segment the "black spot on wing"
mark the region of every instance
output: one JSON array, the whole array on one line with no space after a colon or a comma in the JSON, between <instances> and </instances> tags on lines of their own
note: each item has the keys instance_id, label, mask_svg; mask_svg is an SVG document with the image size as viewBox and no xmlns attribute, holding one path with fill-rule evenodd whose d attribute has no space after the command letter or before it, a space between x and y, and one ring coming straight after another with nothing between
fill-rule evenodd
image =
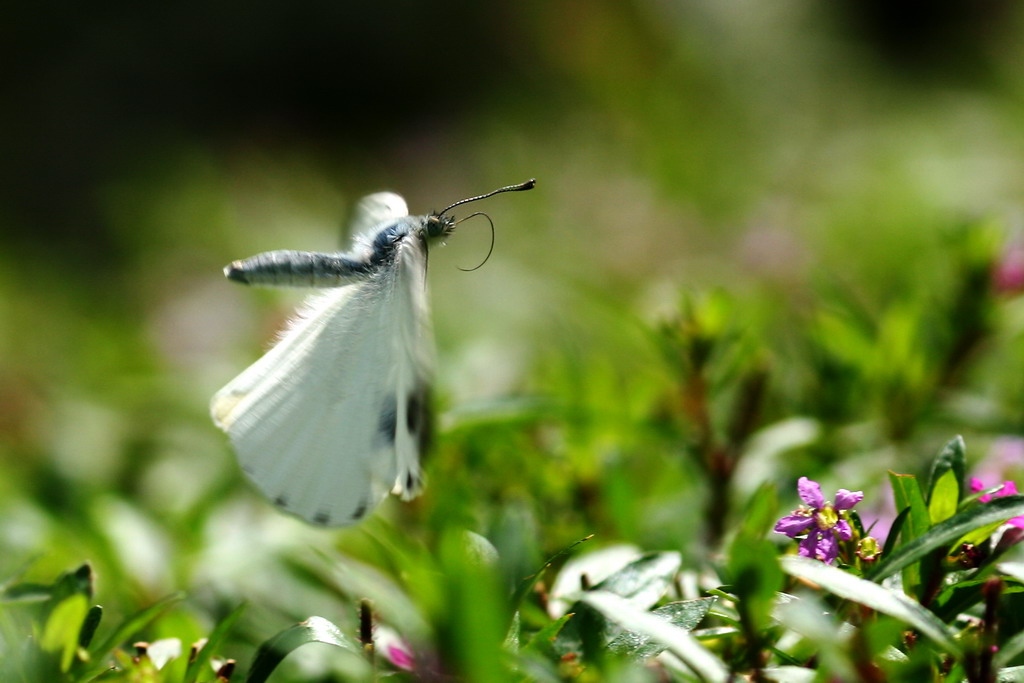
<instances>
[{"instance_id":1,"label":"black spot on wing","mask_svg":"<svg viewBox=\"0 0 1024 683\"><path fill-rule=\"evenodd\" d=\"M397 422L397 403L393 396L385 400L380 413L378 425L378 432L384 437L388 444L393 444L396 438Z\"/></svg>"},{"instance_id":2,"label":"black spot on wing","mask_svg":"<svg viewBox=\"0 0 1024 683\"><path fill-rule=\"evenodd\" d=\"M422 401L420 396L415 391L407 397L406 412L406 418L407 428L410 435L415 435L422 420Z\"/></svg>"},{"instance_id":3,"label":"black spot on wing","mask_svg":"<svg viewBox=\"0 0 1024 683\"><path fill-rule=\"evenodd\" d=\"M283 496L284 495L279 495L273 499L273 503L277 506L284 509L288 509L289 506L287 497Z\"/></svg>"},{"instance_id":4,"label":"black spot on wing","mask_svg":"<svg viewBox=\"0 0 1024 683\"><path fill-rule=\"evenodd\" d=\"M366 501L362 501L352 514L352 520L359 520L366 514L368 506Z\"/></svg>"},{"instance_id":5,"label":"black spot on wing","mask_svg":"<svg viewBox=\"0 0 1024 683\"><path fill-rule=\"evenodd\" d=\"M429 387L421 385L408 397L406 420L409 433L418 443L420 456L427 452L432 436L432 423L430 409L430 394Z\"/></svg>"},{"instance_id":6,"label":"black spot on wing","mask_svg":"<svg viewBox=\"0 0 1024 683\"><path fill-rule=\"evenodd\" d=\"M330 524L331 517L329 512L322 510L317 512L314 516L312 521L316 524L323 526Z\"/></svg>"}]
</instances>

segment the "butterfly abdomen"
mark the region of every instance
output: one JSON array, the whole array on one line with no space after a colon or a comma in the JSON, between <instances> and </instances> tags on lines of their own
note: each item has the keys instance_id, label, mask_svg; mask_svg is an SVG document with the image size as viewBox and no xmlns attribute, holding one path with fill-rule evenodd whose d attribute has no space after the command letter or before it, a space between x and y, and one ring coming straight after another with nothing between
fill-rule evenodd
<instances>
[{"instance_id":1,"label":"butterfly abdomen","mask_svg":"<svg viewBox=\"0 0 1024 683\"><path fill-rule=\"evenodd\" d=\"M355 259L348 255L286 250L280 250L262 253L247 259L233 262L224 269L225 275L231 280L250 285L313 287L338 287L366 277L373 271L373 264L363 260Z\"/></svg>"}]
</instances>

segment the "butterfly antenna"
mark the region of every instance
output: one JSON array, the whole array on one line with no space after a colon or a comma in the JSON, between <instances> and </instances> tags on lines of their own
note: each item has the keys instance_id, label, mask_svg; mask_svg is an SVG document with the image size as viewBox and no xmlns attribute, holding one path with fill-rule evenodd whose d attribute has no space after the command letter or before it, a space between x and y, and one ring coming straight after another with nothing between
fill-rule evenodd
<instances>
[{"instance_id":1,"label":"butterfly antenna","mask_svg":"<svg viewBox=\"0 0 1024 683\"><path fill-rule=\"evenodd\" d=\"M531 179L519 184L502 187L488 193L481 195L461 200L449 206L445 209L435 215L442 215L459 205L484 199L500 193L515 191L523 191L535 188L535 179Z\"/></svg>"},{"instance_id":2,"label":"butterfly antenna","mask_svg":"<svg viewBox=\"0 0 1024 683\"><path fill-rule=\"evenodd\" d=\"M473 268L467 269L459 267L463 272L472 272L482 267L489 259L493 251L495 240L495 230L493 222L489 215L483 212L476 212L456 222L456 225L469 219L478 216L483 216L489 221L491 232L491 241L489 249L485 257L482 262Z\"/></svg>"}]
</instances>

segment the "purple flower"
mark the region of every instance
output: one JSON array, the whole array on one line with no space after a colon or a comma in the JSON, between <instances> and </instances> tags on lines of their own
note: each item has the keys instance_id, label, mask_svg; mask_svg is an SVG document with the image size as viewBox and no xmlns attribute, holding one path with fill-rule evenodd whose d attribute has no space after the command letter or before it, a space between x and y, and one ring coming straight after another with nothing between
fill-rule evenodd
<instances>
[{"instance_id":1,"label":"purple flower","mask_svg":"<svg viewBox=\"0 0 1024 683\"><path fill-rule=\"evenodd\" d=\"M806 533L799 546L799 555L807 557L816 558L828 564L834 562L838 555L838 541L852 539L852 530L849 523L839 512L851 509L863 499L863 492L852 492L842 488L836 492L835 503L825 501L818 483L802 476L798 482L798 494L804 503L790 514L780 519L774 528L775 532L794 538Z\"/></svg>"},{"instance_id":2,"label":"purple flower","mask_svg":"<svg viewBox=\"0 0 1024 683\"><path fill-rule=\"evenodd\" d=\"M1002 487L993 494L986 494L979 497L979 500L984 503L989 502L994 497L1001 497L1009 495L1016 495L1018 491L1014 482L1008 480L1003 483ZM976 493L990 487L985 486L982 480L973 476L970 480L970 490ZM1024 528L1024 515L1008 519L1008 523L1019 528Z\"/></svg>"}]
</instances>

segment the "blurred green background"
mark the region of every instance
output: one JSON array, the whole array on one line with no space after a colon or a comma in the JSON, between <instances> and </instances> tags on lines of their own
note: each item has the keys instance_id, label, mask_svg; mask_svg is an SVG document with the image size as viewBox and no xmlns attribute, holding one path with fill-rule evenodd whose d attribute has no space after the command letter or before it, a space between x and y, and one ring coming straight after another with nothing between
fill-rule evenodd
<instances>
[{"instance_id":1,"label":"blurred green background","mask_svg":"<svg viewBox=\"0 0 1024 683\"><path fill-rule=\"evenodd\" d=\"M241 633L256 642L311 612L351 619L351 602L323 603L323 588L284 559L337 551L383 566L377 546L404 535L424 543L455 526L485 534L523 575L571 541L597 531L596 545L626 541L647 549L681 549L692 567L708 552L706 472L693 461L694 417L674 399L688 376L665 353L659 326L691 311L741 370L720 366L723 402L746 369L764 368L768 380L751 428L777 427L793 453L736 478L734 500L721 502L723 520L740 508L754 481L777 480L785 506L800 474L878 495L886 467L916 473L953 434L964 433L975 461L1015 447L1024 427L1023 307L986 290L984 274L1020 232L1024 153L1023 7L1013 2L933 3L926 10L898 3L571 1L512 3L402 1L373 6L321 1L291 3L48 3L12 8L0 30L0 472L0 574L30 562L29 575L43 579L89 559L98 571L101 601L129 610L178 589L190 596L164 628L197 637L242 598L256 603ZM486 224L469 222L431 256L430 285L438 343L439 445L427 460L428 492L411 505L389 500L368 524L332 534L280 515L248 488L206 410L210 395L256 358L300 299L294 293L248 290L223 279L223 264L270 249L336 250L346 212L361 195L386 188L404 194L414 215L532 176L536 191L487 200L497 233L493 258L470 274L489 248Z\"/></svg>"}]
</instances>

